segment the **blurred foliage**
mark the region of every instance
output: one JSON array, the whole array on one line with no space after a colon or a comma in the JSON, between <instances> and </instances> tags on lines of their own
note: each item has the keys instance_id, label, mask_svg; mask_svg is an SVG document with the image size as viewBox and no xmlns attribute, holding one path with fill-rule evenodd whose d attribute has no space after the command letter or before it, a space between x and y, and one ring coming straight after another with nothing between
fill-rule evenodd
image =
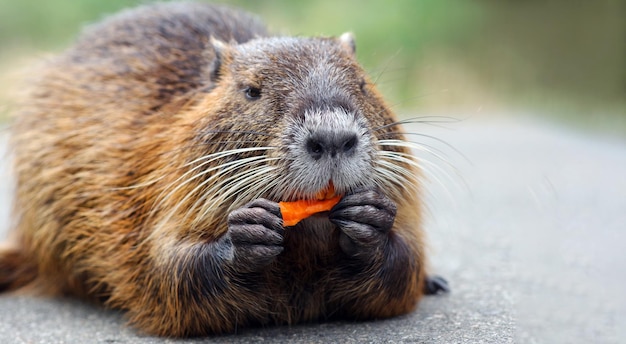
<instances>
[{"instance_id":1,"label":"blurred foliage","mask_svg":"<svg viewBox=\"0 0 626 344\"><path fill-rule=\"evenodd\" d=\"M265 1L233 0L227 2L257 13L274 32L293 35L338 35L346 31L353 31L357 38L357 50L359 59L375 80L392 105L401 111L429 113L440 112L465 114L480 111L492 113L518 111L542 113L575 121L580 125L606 128L626 134L626 5L624 0L517 1L513 0L398 0L387 2L370 0L318 1L269 0ZM135 0L19 0L0 0L0 74L12 71L27 56L37 56L49 51L57 51L70 44L82 27L120 9L147 2ZM0 86L5 90L11 79L0 76Z\"/></svg>"}]
</instances>

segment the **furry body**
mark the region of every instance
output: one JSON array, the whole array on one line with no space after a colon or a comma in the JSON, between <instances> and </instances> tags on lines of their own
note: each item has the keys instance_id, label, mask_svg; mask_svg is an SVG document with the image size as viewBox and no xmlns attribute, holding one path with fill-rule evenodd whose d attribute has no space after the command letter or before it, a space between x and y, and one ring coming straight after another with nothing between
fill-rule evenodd
<instances>
[{"instance_id":1,"label":"furry body","mask_svg":"<svg viewBox=\"0 0 626 344\"><path fill-rule=\"evenodd\" d=\"M49 295L74 294L125 310L131 323L144 332L167 336L184 336L231 332L245 325L294 323L338 318L361 319L382 318L407 313L415 307L424 290L424 250L421 228L418 171L397 121L355 60L352 39L268 37L264 27L253 17L231 9L209 5L172 3L146 6L121 13L89 28L74 46L42 67L14 121L12 141L17 187L14 230L10 247L0 251L0 290L25 289ZM311 198L331 182L343 198L331 212L304 220L293 228L283 228L277 201Z\"/></svg>"}]
</instances>

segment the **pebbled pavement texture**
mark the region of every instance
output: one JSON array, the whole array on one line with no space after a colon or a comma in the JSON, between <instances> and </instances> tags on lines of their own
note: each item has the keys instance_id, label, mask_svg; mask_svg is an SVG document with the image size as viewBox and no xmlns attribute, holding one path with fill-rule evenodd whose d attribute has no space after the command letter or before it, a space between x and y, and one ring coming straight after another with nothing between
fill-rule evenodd
<instances>
[{"instance_id":1,"label":"pebbled pavement texture","mask_svg":"<svg viewBox=\"0 0 626 344\"><path fill-rule=\"evenodd\" d=\"M339 322L293 326L244 329L235 335L184 340L147 337L124 325L123 314L71 299L48 299L28 296L0 295L0 343L248 343L545 343L626 343L626 299L623 292L626 288L626 140L584 134L532 121L517 119L473 119L453 123L421 123L408 125L412 140L425 145L416 153L422 158L428 180L425 185L428 210L426 227L429 238L432 270L448 279L452 289L451 294L426 297L413 314L388 320L356 323ZM0 238L6 237L10 199L10 184L5 170L0 175ZM0 167L6 169L8 161L3 157ZM3 139L0 148L4 151L7 141Z\"/></svg>"}]
</instances>

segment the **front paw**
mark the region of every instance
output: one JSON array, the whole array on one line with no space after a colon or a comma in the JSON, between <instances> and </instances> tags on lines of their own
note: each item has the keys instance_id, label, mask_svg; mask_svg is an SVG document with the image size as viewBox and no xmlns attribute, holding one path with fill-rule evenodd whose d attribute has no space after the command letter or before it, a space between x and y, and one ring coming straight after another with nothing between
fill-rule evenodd
<instances>
[{"instance_id":1,"label":"front paw","mask_svg":"<svg viewBox=\"0 0 626 344\"><path fill-rule=\"evenodd\" d=\"M257 199L231 212L228 217L228 233L223 240L230 240L234 249L234 255L233 264L235 269L245 272L250 272L257 271L271 263L283 250L284 229L278 203L272 202L265 199Z\"/></svg>"},{"instance_id":2,"label":"front paw","mask_svg":"<svg viewBox=\"0 0 626 344\"><path fill-rule=\"evenodd\" d=\"M347 254L351 256L364 256L368 257L375 253L377 249L385 243L389 232L393 225L397 210L395 202L379 191L375 189L367 189L358 191L342 198L340 202L332 209L329 215L329 219L340 228L341 232L339 242L341 249Z\"/></svg>"}]
</instances>

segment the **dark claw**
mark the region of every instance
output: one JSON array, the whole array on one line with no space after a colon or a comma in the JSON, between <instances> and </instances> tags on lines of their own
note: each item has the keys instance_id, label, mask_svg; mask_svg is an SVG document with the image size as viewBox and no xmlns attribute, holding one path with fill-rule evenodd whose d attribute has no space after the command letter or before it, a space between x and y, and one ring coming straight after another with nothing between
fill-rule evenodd
<instances>
[{"instance_id":1,"label":"dark claw","mask_svg":"<svg viewBox=\"0 0 626 344\"><path fill-rule=\"evenodd\" d=\"M425 280L424 291L425 295L434 295L442 293L446 293L450 292L450 288L448 282L443 278L439 276L427 276Z\"/></svg>"}]
</instances>

